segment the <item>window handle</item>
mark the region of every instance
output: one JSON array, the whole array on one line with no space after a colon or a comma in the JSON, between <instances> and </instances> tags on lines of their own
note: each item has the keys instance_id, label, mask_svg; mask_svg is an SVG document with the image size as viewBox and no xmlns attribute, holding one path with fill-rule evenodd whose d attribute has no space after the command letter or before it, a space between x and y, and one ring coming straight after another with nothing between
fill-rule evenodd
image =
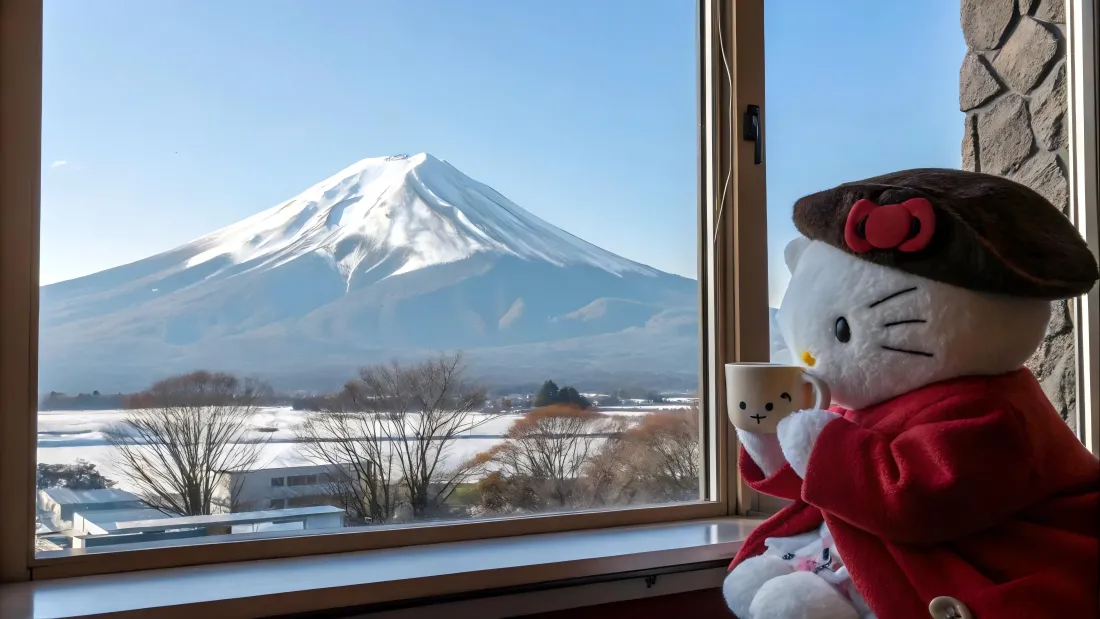
<instances>
[{"instance_id":1,"label":"window handle","mask_svg":"<svg viewBox=\"0 0 1100 619\"><path fill-rule=\"evenodd\" d=\"M748 105L743 118L743 140L754 142L754 151L753 162L757 165L761 164L763 155L762 150L762 135L760 121L760 107L757 105Z\"/></svg>"}]
</instances>

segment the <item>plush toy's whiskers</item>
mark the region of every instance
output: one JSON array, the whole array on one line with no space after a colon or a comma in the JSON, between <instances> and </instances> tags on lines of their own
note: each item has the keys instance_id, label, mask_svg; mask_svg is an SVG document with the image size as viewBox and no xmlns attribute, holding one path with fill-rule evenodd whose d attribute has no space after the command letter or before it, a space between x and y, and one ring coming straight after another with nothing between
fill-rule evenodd
<instances>
[{"instance_id":1,"label":"plush toy's whiskers","mask_svg":"<svg viewBox=\"0 0 1100 619\"><path fill-rule=\"evenodd\" d=\"M882 327L886 328L903 325L912 324L923 324L927 322L926 320L922 319L908 319L906 320L902 320L885 323Z\"/></svg>"},{"instance_id":2,"label":"plush toy's whiskers","mask_svg":"<svg viewBox=\"0 0 1100 619\"><path fill-rule=\"evenodd\" d=\"M928 357L930 358L934 356L933 353L922 351L917 350L905 349L882 345L881 348L888 351L901 353L919 356Z\"/></svg>"},{"instance_id":3,"label":"plush toy's whiskers","mask_svg":"<svg viewBox=\"0 0 1100 619\"><path fill-rule=\"evenodd\" d=\"M907 288L893 293L870 304L867 308L874 308L879 305L900 296L910 292L916 291L918 288L914 286L914 287Z\"/></svg>"}]
</instances>

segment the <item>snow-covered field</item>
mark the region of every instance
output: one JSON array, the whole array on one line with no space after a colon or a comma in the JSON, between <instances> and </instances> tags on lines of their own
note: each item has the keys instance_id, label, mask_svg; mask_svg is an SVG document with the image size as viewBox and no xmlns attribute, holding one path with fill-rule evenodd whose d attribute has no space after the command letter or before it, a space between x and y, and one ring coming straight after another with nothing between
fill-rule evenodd
<instances>
[{"instance_id":1,"label":"snow-covered field","mask_svg":"<svg viewBox=\"0 0 1100 619\"><path fill-rule=\"evenodd\" d=\"M125 412L116 410L101 411L60 411L40 412L38 418L38 462L52 464L66 464L81 459L94 463L103 474L119 483L120 487L126 488L125 480L113 461L112 448L103 436L105 430L123 419ZM266 442L258 463L259 468L298 466L317 463L304 456L295 438L295 428L311 412L294 410L289 407L272 407L259 410L252 420L253 430L248 433L247 439ZM500 441L512 423L523 416L514 414L474 416L478 426L465 434L446 451L444 465L455 465L491 447ZM683 403L622 407L601 410L602 414L635 417L647 414L654 410L687 407Z\"/></svg>"}]
</instances>

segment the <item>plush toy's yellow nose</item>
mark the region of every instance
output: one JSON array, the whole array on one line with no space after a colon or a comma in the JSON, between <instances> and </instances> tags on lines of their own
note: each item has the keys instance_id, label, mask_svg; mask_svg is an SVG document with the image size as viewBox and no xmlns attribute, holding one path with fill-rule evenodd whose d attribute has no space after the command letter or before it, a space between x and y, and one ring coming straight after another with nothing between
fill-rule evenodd
<instances>
[{"instance_id":1,"label":"plush toy's yellow nose","mask_svg":"<svg viewBox=\"0 0 1100 619\"><path fill-rule=\"evenodd\" d=\"M801 354L801 359L808 367L812 367L816 364L816 360L813 356L809 351L803 351Z\"/></svg>"}]
</instances>

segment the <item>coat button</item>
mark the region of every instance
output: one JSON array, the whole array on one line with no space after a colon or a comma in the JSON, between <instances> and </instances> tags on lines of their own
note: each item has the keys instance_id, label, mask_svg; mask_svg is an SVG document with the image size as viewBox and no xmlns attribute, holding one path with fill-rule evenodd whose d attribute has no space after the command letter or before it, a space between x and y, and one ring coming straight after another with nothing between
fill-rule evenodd
<instances>
[{"instance_id":1,"label":"coat button","mask_svg":"<svg viewBox=\"0 0 1100 619\"><path fill-rule=\"evenodd\" d=\"M929 610L930 614L933 619L974 619L968 608L961 602L954 598L946 596L934 598L929 605Z\"/></svg>"}]
</instances>

